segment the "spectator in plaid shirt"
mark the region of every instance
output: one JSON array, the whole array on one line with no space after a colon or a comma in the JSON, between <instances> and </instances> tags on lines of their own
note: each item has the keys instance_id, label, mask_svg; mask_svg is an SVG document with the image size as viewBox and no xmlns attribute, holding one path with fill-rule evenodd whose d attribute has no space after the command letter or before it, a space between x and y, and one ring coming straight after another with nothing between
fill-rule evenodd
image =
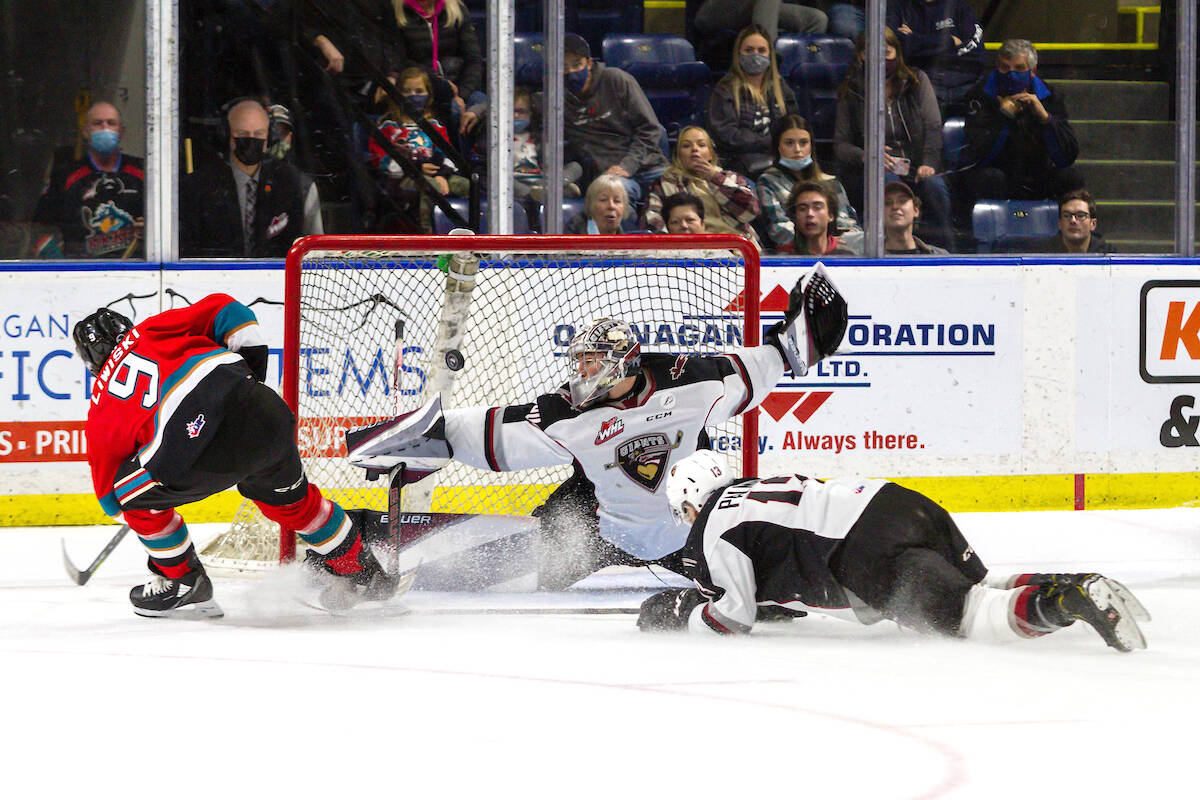
<instances>
[{"instance_id":1,"label":"spectator in plaid shirt","mask_svg":"<svg viewBox=\"0 0 1200 800\"><path fill-rule=\"evenodd\" d=\"M666 225L662 212L664 199L682 191L696 196L704 204L706 230L711 233L730 233L740 235L759 245L758 237L751 225L760 212L759 200L750 182L740 174L720 169L712 139L703 127L687 126L680 132L672 163L649 191L644 218L645 227L656 233L663 231Z\"/></svg>"},{"instance_id":2,"label":"spectator in plaid shirt","mask_svg":"<svg viewBox=\"0 0 1200 800\"><path fill-rule=\"evenodd\" d=\"M838 224L843 240L861 238L862 234L854 209L850 204L843 186L837 178L824 172L813 155L813 136L810 126L801 115L788 114L777 121L772 130L772 151L775 155L774 164L759 176L756 187L762 210L761 218L765 224L769 241L766 246L773 252L786 252L791 248L795 235L794 223L787 210L787 200L795 184L800 181L822 181L828 184L838 199Z\"/></svg>"}]
</instances>

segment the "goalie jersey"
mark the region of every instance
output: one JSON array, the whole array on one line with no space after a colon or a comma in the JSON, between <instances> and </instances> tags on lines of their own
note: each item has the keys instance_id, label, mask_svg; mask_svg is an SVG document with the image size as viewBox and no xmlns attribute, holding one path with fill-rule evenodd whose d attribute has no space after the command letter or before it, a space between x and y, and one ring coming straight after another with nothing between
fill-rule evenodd
<instances>
[{"instance_id":1,"label":"goalie jersey","mask_svg":"<svg viewBox=\"0 0 1200 800\"><path fill-rule=\"evenodd\" d=\"M571 407L568 387L540 396L532 403L500 407L447 410L445 431L455 459L484 470L505 471L577 463L596 489L601 537L639 559L657 559L682 547L688 529L674 524L665 495L665 480L670 464L694 452L707 426L719 424L760 404L783 375L784 361L777 347L766 345L713 356L643 353L641 371L630 394L618 402L604 402L579 411Z\"/></svg>"},{"instance_id":2,"label":"goalie jersey","mask_svg":"<svg viewBox=\"0 0 1200 800\"><path fill-rule=\"evenodd\" d=\"M121 505L145 491L187 473L219 427L230 401L249 388L249 382L265 377L267 348L252 310L227 295L214 293L187 307L170 310L148 318L130 330L112 352L92 386L87 424L88 456L95 492L105 512L113 517L120 513Z\"/></svg>"},{"instance_id":3,"label":"goalie jersey","mask_svg":"<svg viewBox=\"0 0 1200 800\"><path fill-rule=\"evenodd\" d=\"M686 570L710 601L694 609L689 620L689 630L722 633L747 633L755 622L758 604L772 604L865 622L862 602L845 590L835 579L830 563L847 535L886 481L861 478L841 478L824 481L793 475L737 481L713 493L692 525L682 557Z\"/></svg>"}]
</instances>

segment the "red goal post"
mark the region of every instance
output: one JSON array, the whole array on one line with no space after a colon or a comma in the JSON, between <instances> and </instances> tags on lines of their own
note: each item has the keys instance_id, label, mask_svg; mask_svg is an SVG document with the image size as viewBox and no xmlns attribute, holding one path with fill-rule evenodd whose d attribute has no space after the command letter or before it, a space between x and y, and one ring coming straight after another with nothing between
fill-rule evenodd
<instances>
[{"instance_id":1,"label":"red goal post","mask_svg":"<svg viewBox=\"0 0 1200 800\"><path fill-rule=\"evenodd\" d=\"M525 402L567 381L566 333L597 316L618 316L635 326L646 352L720 352L735 346L759 345L759 252L753 244L738 236L708 235L528 236L329 235L300 238L286 259L285 322L282 392L298 419L297 437L310 479L345 506L386 507L383 485L374 486L344 461L343 430L416 407L435 382L432 360L462 302L452 305L449 276L437 268L439 255L472 261L471 254L481 255L460 333L465 366L450 375L453 387L441 391L447 406L498 405ZM432 496L433 510L496 513L528 513L568 472L485 473L456 464L436 476L440 482ZM740 457L743 474L753 474L757 466L757 414L753 410L714 432L714 445ZM280 537L280 559L294 557L295 536L285 531Z\"/></svg>"}]
</instances>

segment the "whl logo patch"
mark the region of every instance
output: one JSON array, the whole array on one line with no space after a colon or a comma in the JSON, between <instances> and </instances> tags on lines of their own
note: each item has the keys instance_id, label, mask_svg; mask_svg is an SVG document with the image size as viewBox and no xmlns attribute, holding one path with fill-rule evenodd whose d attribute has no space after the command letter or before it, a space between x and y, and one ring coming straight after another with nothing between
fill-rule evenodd
<instances>
[{"instance_id":1,"label":"whl logo patch","mask_svg":"<svg viewBox=\"0 0 1200 800\"><path fill-rule=\"evenodd\" d=\"M663 479L671 451L679 446L683 437L683 431L677 431L673 444L665 433L653 433L640 436L623 443L615 449L616 461L606 465L606 469L618 467L638 485L652 493L656 491Z\"/></svg>"},{"instance_id":2,"label":"whl logo patch","mask_svg":"<svg viewBox=\"0 0 1200 800\"><path fill-rule=\"evenodd\" d=\"M607 420L602 423L595 439L595 444L599 445L614 438L623 432L625 427L623 420L614 417Z\"/></svg>"},{"instance_id":3,"label":"whl logo patch","mask_svg":"<svg viewBox=\"0 0 1200 800\"><path fill-rule=\"evenodd\" d=\"M196 419L186 424L186 431L189 439L193 439L197 438L206 423L203 413L199 413Z\"/></svg>"}]
</instances>

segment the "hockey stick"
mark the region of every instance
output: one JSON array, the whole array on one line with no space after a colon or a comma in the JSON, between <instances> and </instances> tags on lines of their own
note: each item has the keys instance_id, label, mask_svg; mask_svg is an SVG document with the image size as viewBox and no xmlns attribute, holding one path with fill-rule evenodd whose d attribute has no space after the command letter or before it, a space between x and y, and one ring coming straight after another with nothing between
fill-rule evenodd
<instances>
[{"instance_id":1,"label":"hockey stick","mask_svg":"<svg viewBox=\"0 0 1200 800\"><path fill-rule=\"evenodd\" d=\"M628 607L562 607L466 608L425 608L417 607L412 609L414 614L449 615L526 615L530 616L547 615L569 615L573 614L590 615L625 615L638 614L641 609Z\"/></svg>"},{"instance_id":2,"label":"hockey stick","mask_svg":"<svg viewBox=\"0 0 1200 800\"><path fill-rule=\"evenodd\" d=\"M63 562L68 575L76 584L81 586L85 584L95 572L100 565L113 551L130 530L129 525L122 525L118 531L93 560L87 569L81 571L76 568L69 557L66 549L65 540L60 540L62 548Z\"/></svg>"}]
</instances>

